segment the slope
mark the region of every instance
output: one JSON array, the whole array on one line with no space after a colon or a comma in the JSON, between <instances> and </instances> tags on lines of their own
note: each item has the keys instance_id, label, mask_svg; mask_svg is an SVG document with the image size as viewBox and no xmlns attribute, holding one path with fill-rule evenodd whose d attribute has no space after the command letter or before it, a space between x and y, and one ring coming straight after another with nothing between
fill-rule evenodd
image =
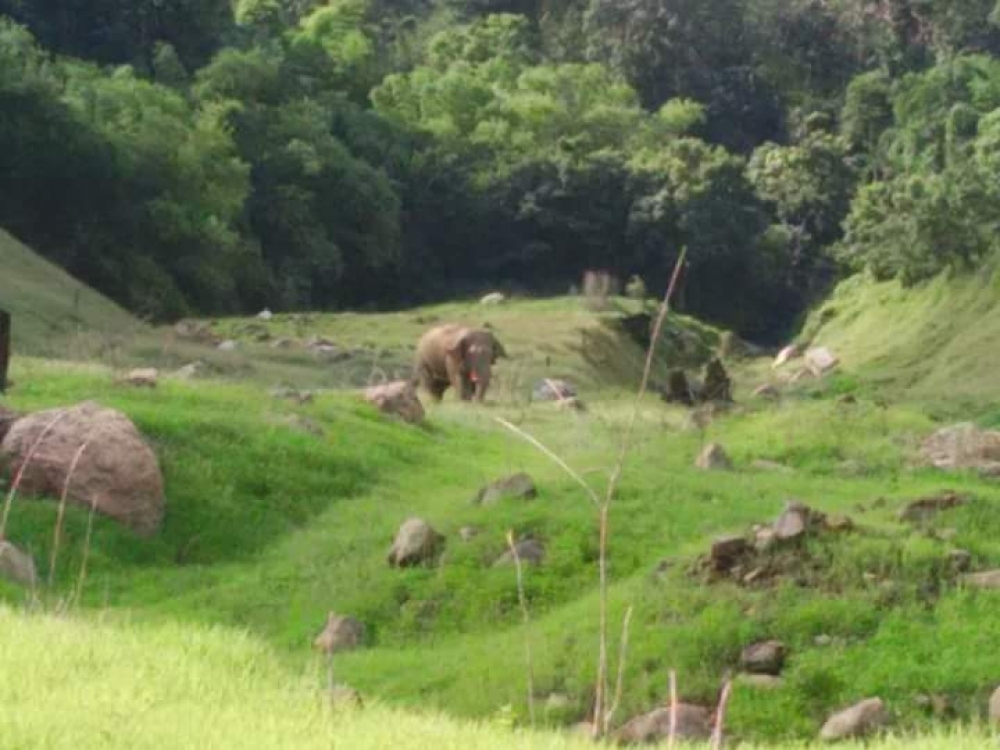
<instances>
[{"instance_id":1,"label":"slope","mask_svg":"<svg viewBox=\"0 0 1000 750\"><path fill-rule=\"evenodd\" d=\"M75 279L0 228L0 308L12 313L14 350L40 354L65 355L75 338L83 334L122 335L136 332L141 326L137 320L119 306Z\"/></svg>"},{"instance_id":2,"label":"slope","mask_svg":"<svg viewBox=\"0 0 1000 750\"><path fill-rule=\"evenodd\" d=\"M990 263L974 274L954 277L945 274L930 282L908 289L895 281L877 282L860 274L841 283L829 299L812 314L801 337L833 348L848 368L865 381L868 387L891 396L951 405L950 410L980 410L997 401L996 373L1000 367L1000 274L995 263Z\"/></svg>"}]
</instances>

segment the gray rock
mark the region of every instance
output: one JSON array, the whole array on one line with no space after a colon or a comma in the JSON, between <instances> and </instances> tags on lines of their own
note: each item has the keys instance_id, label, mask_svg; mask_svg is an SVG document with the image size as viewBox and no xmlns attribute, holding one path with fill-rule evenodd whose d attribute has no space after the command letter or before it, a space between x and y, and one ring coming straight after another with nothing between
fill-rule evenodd
<instances>
[{"instance_id":1,"label":"gray rock","mask_svg":"<svg viewBox=\"0 0 1000 750\"><path fill-rule=\"evenodd\" d=\"M313 647L328 655L336 652L356 649L363 644L366 633L366 629L363 623L352 617L338 615L331 611L328 615L326 625L313 642Z\"/></svg>"},{"instance_id":2,"label":"gray rock","mask_svg":"<svg viewBox=\"0 0 1000 750\"><path fill-rule=\"evenodd\" d=\"M219 343L216 348L221 351L231 352L237 349L238 343L234 340L228 339Z\"/></svg>"},{"instance_id":3,"label":"gray rock","mask_svg":"<svg viewBox=\"0 0 1000 750\"><path fill-rule=\"evenodd\" d=\"M273 398L289 400L301 405L305 404L312 403L314 399L314 394L309 391L302 391L296 388L282 387L270 389L269 393Z\"/></svg>"},{"instance_id":4,"label":"gray rock","mask_svg":"<svg viewBox=\"0 0 1000 750\"><path fill-rule=\"evenodd\" d=\"M815 511L798 501L792 501L787 504L784 510L774 522L772 527L775 533L777 541L782 543L796 541L806 537L814 523L825 523L825 515Z\"/></svg>"},{"instance_id":5,"label":"gray rock","mask_svg":"<svg viewBox=\"0 0 1000 750\"><path fill-rule=\"evenodd\" d=\"M395 537L387 559L389 564L394 567L406 567L429 563L433 561L443 549L445 545L445 537L434 530L432 526L422 519L416 518L410 518L401 525Z\"/></svg>"},{"instance_id":6,"label":"gray rock","mask_svg":"<svg viewBox=\"0 0 1000 750\"><path fill-rule=\"evenodd\" d=\"M505 302L507 298L502 292L492 292L485 295L480 299L480 304L487 305L492 305L501 304Z\"/></svg>"},{"instance_id":7,"label":"gray rock","mask_svg":"<svg viewBox=\"0 0 1000 750\"><path fill-rule=\"evenodd\" d=\"M769 460L757 459L752 462L751 467L752 468L759 471L763 471L788 474L794 473L793 469L783 464Z\"/></svg>"},{"instance_id":8,"label":"gray rock","mask_svg":"<svg viewBox=\"0 0 1000 750\"><path fill-rule=\"evenodd\" d=\"M769 640L752 644L743 649L740 659L741 667L747 672L774 676L780 674L784 664L784 660L787 652L785 645L777 640Z\"/></svg>"},{"instance_id":9,"label":"gray rock","mask_svg":"<svg viewBox=\"0 0 1000 750\"><path fill-rule=\"evenodd\" d=\"M650 744L663 741L669 737L671 711L669 707L662 707L633 718L614 734L614 739L620 744ZM712 735L711 713L707 708L682 702L677 704L675 738L679 740L706 740Z\"/></svg>"},{"instance_id":10,"label":"gray rock","mask_svg":"<svg viewBox=\"0 0 1000 750\"><path fill-rule=\"evenodd\" d=\"M38 583L37 569L33 558L8 541L0 540L0 575L14 583L34 590Z\"/></svg>"},{"instance_id":11,"label":"gray rock","mask_svg":"<svg viewBox=\"0 0 1000 750\"><path fill-rule=\"evenodd\" d=\"M419 423L425 418L425 412L423 406L418 397L414 386L410 381L402 380L367 388L364 392L364 399L374 405L383 413L398 416L404 421L413 424Z\"/></svg>"},{"instance_id":12,"label":"gray rock","mask_svg":"<svg viewBox=\"0 0 1000 750\"><path fill-rule=\"evenodd\" d=\"M864 700L829 717L820 731L820 739L824 741L835 741L862 737L870 734L887 725L889 718L883 702L880 698L875 697Z\"/></svg>"},{"instance_id":13,"label":"gray rock","mask_svg":"<svg viewBox=\"0 0 1000 750\"><path fill-rule=\"evenodd\" d=\"M732 463L722 446L715 443L705 446L697 458L695 464L696 468L704 470L732 470Z\"/></svg>"},{"instance_id":14,"label":"gray rock","mask_svg":"<svg viewBox=\"0 0 1000 750\"><path fill-rule=\"evenodd\" d=\"M528 474L520 472L495 481L485 486L479 490L473 499L474 504L489 506L508 499L534 499L537 495L537 489L532 479Z\"/></svg>"},{"instance_id":15,"label":"gray rock","mask_svg":"<svg viewBox=\"0 0 1000 750\"><path fill-rule=\"evenodd\" d=\"M971 423L961 423L938 430L925 440L921 447L921 456L925 462L939 469L946 470L973 469L989 474L1000 467L1000 431L983 430Z\"/></svg>"},{"instance_id":16,"label":"gray rock","mask_svg":"<svg viewBox=\"0 0 1000 750\"><path fill-rule=\"evenodd\" d=\"M522 564L539 565L544 561L546 552L543 544L535 539L527 538L516 542L514 546L517 556ZM494 567L514 564L514 556L509 548L505 553L500 556L494 563Z\"/></svg>"}]
</instances>

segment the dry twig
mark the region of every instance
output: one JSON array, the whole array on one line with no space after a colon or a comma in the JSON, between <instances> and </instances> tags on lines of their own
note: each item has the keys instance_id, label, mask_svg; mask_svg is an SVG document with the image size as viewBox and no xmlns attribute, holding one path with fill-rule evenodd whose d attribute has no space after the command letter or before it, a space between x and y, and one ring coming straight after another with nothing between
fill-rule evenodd
<instances>
[{"instance_id":1,"label":"dry twig","mask_svg":"<svg viewBox=\"0 0 1000 750\"><path fill-rule=\"evenodd\" d=\"M89 441L83 443L76 452L69 467L62 491L53 538L53 546L50 561L48 584L52 588L60 544L65 511L71 481L80 460L89 445Z\"/></svg>"},{"instance_id":2,"label":"dry twig","mask_svg":"<svg viewBox=\"0 0 1000 750\"><path fill-rule=\"evenodd\" d=\"M518 596L524 627L524 641L527 676L527 696L530 722L533 728L535 723L533 663L530 636L530 618L524 589L522 564L515 544L513 531L509 530L507 536L507 542L515 564Z\"/></svg>"}]
</instances>

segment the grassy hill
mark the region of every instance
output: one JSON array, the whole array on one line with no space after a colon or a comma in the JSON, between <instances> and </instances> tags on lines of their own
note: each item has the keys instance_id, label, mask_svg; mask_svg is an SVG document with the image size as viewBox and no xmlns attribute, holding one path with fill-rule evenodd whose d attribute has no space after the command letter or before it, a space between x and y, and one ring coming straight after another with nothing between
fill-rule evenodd
<instances>
[{"instance_id":1,"label":"grassy hill","mask_svg":"<svg viewBox=\"0 0 1000 750\"><path fill-rule=\"evenodd\" d=\"M14 351L28 351L38 354L65 355L81 345L80 337L90 338L102 335L117 336L136 333L141 324L125 310L69 275L0 229L0 308L12 313Z\"/></svg>"},{"instance_id":2,"label":"grassy hill","mask_svg":"<svg viewBox=\"0 0 1000 750\"><path fill-rule=\"evenodd\" d=\"M995 374L1000 363L1000 271L993 262L971 275L954 278L947 275L913 288L904 288L897 282L877 282L859 275L841 284L830 298L812 314L802 336L831 347L868 388L901 398L956 404L965 410L993 405L998 399Z\"/></svg>"},{"instance_id":3,"label":"grassy hill","mask_svg":"<svg viewBox=\"0 0 1000 750\"><path fill-rule=\"evenodd\" d=\"M170 330L137 337L151 359L194 355L217 364L208 377L139 391L116 385L109 368L22 357L15 360L10 404L25 411L92 398L126 412L153 443L164 468L169 501L164 529L154 540L140 541L107 520L97 522L80 616L97 611L117 628L94 637L113 640L124 632L138 651L146 635L167 632L240 671L258 657L224 657L226 633L245 632L283 673L323 682L310 643L331 609L363 620L371 636L365 649L336 657L335 676L390 706L480 720L505 717L519 726L528 724L524 638L530 638L540 722L561 727L585 717L592 703L597 639L597 514L582 490L545 456L495 421L501 416L545 442L600 491L614 467L621 431L631 415L640 344L620 329L621 314L590 312L569 299L515 302L497 309L458 304L384 315L278 315L273 321L218 320L212 330L240 341L235 354L170 340ZM975 475L942 475L918 466L915 446L938 425L924 400L938 394L933 377L905 381L907 356L873 357L858 339L898 318L901 331L935 295L933 286L875 305L864 302L890 288L853 281L840 290L806 333L842 353L845 371L829 380L787 388L777 403L748 396L770 369L764 362L732 362L740 403L699 430L691 427L690 413L649 396L639 407L636 436L611 513L610 613L615 642L627 607L633 609L619 720L663 703L668 670L677 669L683 698L710 704L744 646L763 638L780 638L791 651L780 688L765 691L738 684L728 722L736 738L773 741L810 738L830 711L872 694L885 698L903 730L926 731L942 719L929 714L920 696L945 695L959 718L979 718L1000 674L1000 633L992 625L1000 594L961 589L948 562L953 547L969 551L974 569L1000 566L1000 487ZM444 318L491 324L511 352L485 408L452 401L431 407L424 427L403 426L376 413L349 388L395 358L403 369L418 331ZM708 580L697 564L715 537L770 522L793 497L830 514L851 516L854 532L821 534L801 547L761 561L769 571L754 584ZM397 526L411 515L425 518L448 538L439 566L398 571L388 567L384 557ZM17 498L7 534L48 568L56 509L50 504ZM43 608L59 608L73 589L81 563L86 516L72 509L51 586L41 590ZM513 568L494 566L509 531L543 540L548 557L524 579L532 624L523 628ZM519 470L533 474L539 498L482 508L469 501L484 482ZM569 376L582 386L587 412L568 412L527 400L534 377ZM917 526L896 520L903 503L948 489L968 494L971 502ZM679 318L673 322L662 362L711 349L719 334ZM266 391L279 374L325 386L308 405L275 398ZM691 465L706 440L722 442L735 464L731 472L704 472ZM990 413L986 376L950 410L980 416ZM328 338L349 355L343 362L317 360L303 345L311 335ZM942 314L966 315L979 286ZM23 592L1 583L0 597L22 602ZM270 695L250 682L248 707ZM85 658L65 644L53 649L71 661ZM270 346L282 337L294 340L290 351ZM559 709L542 710L550 695L559 695ZM476 527L479 535L463 542L461 528ZM201 633L222 633L209 645L200 645ZM844 392L857 394L857 404L840 402ZM179 667L168 679L192 680ZM889 405L868 396L890 393ZM910 346L925 338L916 326ZM380 720L363 713L359 726ZM169 663L183 661L173 645Z\"/></svg>"}]
</instances>

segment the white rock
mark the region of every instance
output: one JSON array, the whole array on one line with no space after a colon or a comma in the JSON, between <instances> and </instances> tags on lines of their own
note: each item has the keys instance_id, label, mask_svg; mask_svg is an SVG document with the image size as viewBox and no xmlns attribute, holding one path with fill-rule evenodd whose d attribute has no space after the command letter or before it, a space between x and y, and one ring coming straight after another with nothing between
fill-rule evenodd
<instances>
[{"instance_id":1,"label":"white rock","mask_svg":"<svg viewBox=\"0 0 1000 750\"><path fill-rule=\"evenodd\" d=\"M273 318L273 314L268 308L264 308L259 314L258 312L257 318L264 321L269 321Z\"/></svg>"}]
</instances>

